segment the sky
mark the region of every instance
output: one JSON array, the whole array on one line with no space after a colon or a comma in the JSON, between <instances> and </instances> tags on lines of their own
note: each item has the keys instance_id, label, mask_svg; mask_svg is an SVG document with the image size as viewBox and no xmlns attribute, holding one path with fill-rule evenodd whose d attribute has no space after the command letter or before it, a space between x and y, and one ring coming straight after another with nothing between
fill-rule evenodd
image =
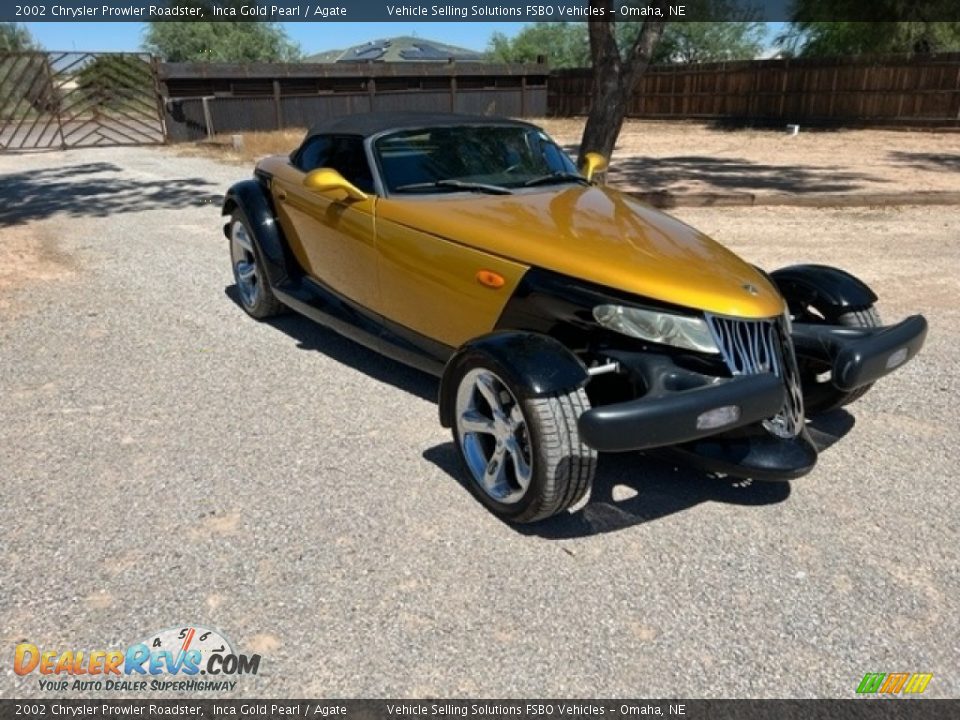
<instances>
[{"instance_id":1,"label":"sky","mask_svg":"<svg viewBox=\"0 0 960 720\"><path fill-rule=\"evenodd\" d=\"M300 44L306 55L333 49L342 49L374 39L404 35L415 35L457 46L480 51L486 50L491 34L496 31L513 38L526 23L500 22L407 22L388 22L280 23L292 39ZM113 22L97 23L43 22L45 23L24 23L43 48L54 51L135 51L140 49L144 23ZM768 40L782 30L783 23L767 23Z\"/></svg>"},{"instance_id":2,"label":"sky","mask_svg":"<svg viewBox=\"0 0 960 720\"><path fill-rule=\"evenodd\" d=\"M292 39L300 44L307 54L333 49L341 49L373 39L404 35L415 35L470 49L484 51L493 32L498 31L512 37L523 27L525 23L495 22L439 22L423 23L381 22L294 23L281 23ZM95 22L69 23L44 22L40 23L25 23L36 40L46 49L54 51L134 51L139 49L145 23L110 22L100 23Z\"/></svg>"}]
</instances>

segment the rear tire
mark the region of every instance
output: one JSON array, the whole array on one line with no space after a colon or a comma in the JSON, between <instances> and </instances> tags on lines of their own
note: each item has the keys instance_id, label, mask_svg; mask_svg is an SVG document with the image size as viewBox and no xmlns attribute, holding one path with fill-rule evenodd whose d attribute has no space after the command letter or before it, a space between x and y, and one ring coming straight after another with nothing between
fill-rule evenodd
<instances>
[{"instance_id":1,"label":"rear tire","mask_svg":"<svg viewBox=\"0 0 960 720\"><path fill-rule=\"evenodd\" d=\"M259 320L265 319L285 312L287 308L275 297L263 268L262 255L243 212L236 208L231 215L229 237L232 269L241 306L252 317Z\"/></svg>"},{"instance_id":2,"label":"rear tire","mask_svg":"<svg viewBox=\"0 0 960 720\"><path fill-rule=\"evenodd\" d=\"M589 491L595 474L597 453L580 441L577 425L578 417L590 407L583 388L542 398L525 398L491 369L482 363L475 363L461 368L457 383L454 430L454 440L469 477L469 486L474 495L501 519L517 523L535 522L559 513L578 503Z\"/></svg>"},{"instance_id":3,"label":"rear tire","mask_svg":"<svg viewBox=\"0 0 960 720\"><path fill-rule=\"evenodd\" d=\"M798 358L798 364L804 396L805 411L808 416L822 414L849 404L859 399L870 390L873 384L868 384L850 391L842 391L835 387L827 375L831 369L826 363ZM856 328L868 328L877 327L882 324L880 315L873 305L858 310L848 311L829 319L833 324ZM818 313L827 317L819 308Z\"/></svg>"}]
</instances>

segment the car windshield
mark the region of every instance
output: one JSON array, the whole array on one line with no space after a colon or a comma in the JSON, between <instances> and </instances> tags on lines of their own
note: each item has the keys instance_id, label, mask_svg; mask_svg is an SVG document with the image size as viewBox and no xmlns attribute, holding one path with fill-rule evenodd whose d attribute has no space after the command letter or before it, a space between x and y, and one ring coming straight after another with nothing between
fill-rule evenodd
<instances>
[{"instance_id":1,"label":"car windshield","mask_svg":"<svg viewBox=\"0 0 960 720\"><path fill-rule=\"evenodd\" d=\"M585 183L570 158L541 130L523 126L458 126L399 131L379 138L375 144L376 154L387 190L391 193L413 194L463 192L507 193L517 188L574 182Z\"/></svg>"}]
</instances>

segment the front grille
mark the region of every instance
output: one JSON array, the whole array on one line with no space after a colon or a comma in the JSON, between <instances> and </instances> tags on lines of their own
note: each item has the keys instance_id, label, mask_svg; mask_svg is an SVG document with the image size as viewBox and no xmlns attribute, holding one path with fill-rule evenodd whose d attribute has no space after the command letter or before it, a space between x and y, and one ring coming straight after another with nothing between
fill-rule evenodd
<instances>
[{"instance_id":1,"label":"front grille","mask_svg":"<svg viewBox=\"0 0 960 720\"><path fill-rule=\"evenodd\" d=\"M714 340L727 367L732 375L749 375L772 372L783 381L787 392L783 408L777 415L764 422L764 426L775 435L786 438L795 437L801 430L804 418L802 392L792 343L784 315L772 320L744 320L721 317L707 314L706 320Z\"/></svg>"}]
</instances>

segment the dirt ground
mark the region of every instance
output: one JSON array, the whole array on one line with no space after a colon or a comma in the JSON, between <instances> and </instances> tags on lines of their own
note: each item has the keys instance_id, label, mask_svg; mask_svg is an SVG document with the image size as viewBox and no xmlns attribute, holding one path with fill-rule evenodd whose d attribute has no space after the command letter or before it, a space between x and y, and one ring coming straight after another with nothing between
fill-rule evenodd
<instances>
[{"instance_id":1,"label":"dirt ground","mask_svg":"<svg viewBox=\"0 0 960 720\"><path fill-rule=\"evenodd\" d=\"M645 191L669 191L675 193L713 192L778 193L835 193L939 191L960 191L960 132L881 130L851 130L817 131L801 127L799 134L793 137L785 131L750 129L723 129L695 122L659 122L630 120L624 125L611 164L608 182ZM536 121L572 153L577 151L584 122L580 119L546 119Z\"/></svg>"},{"instance_id":2,"label":"dirt ground","mask_svg":"<svg viewBox=\"0 0 960 720\"><path fill-rule=\"evenodd\" d=\"M59 280L73 273L74 260L59 250L55 237L43 231L42 226L33 225L3 227L3 240L0 244L0 313L10 316L16 314L11 298L15 291L29 284Z\"/></svg>"},{"instance_id":3,"label":"dirt ground","mask_svg":"<svg viewBox=\"0 0 960 720\"><path fill-rule=\"evenodd\" d=\"M724 129L697 122L661 122L628 120L623 127L607 181L623 188L640 191L666 191L676 194L703 193L749 193L757 195L776 193L887 193L945 191L960 192L960 132L877 130L814 131L803 127L795 137L783 131L752 129ZM244 146L240 152L230 147L231 136L219 136L214 143L194 143L175 146L179 154L207 156L229 162L246 165L265 155L289 153L301 140L306 130L295 128L282 131L242 133ZM583 119L540 118L531 120L544 128L575 157L583 128Z\"/></svg>"}]
</instances>

